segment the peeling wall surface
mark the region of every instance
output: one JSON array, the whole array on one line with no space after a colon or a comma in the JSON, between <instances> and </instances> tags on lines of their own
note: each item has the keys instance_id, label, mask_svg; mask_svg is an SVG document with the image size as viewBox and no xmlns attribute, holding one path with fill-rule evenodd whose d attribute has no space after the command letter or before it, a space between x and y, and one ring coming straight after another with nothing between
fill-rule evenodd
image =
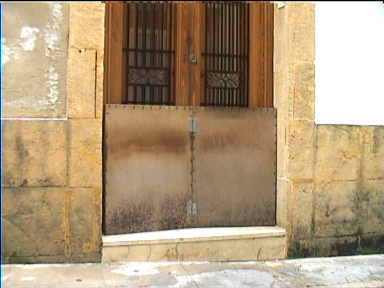
<instances>
[{"instance_id":1,"label":"peeling wall surface","mask_svg":"<svg viewBox=\"0 0 384 288\"><path fill-rule=\"evenodd\" d=\"M46 118L66 118L66 71L68 36L68 5L63 3L32 3L5 2L4 7L2 46L3 55L2 60L4 74L3 99L4 117L11 118L27 118L31 117Z\"/></svg>"},{"instance_id":2,"label":"peeling wall surface","mask_svg":"<svg viewBox=\"0 0 384 288\"><path fill-rule=\"evenodd\" d=\"M279 225L288 229L289 256L326 256L384 252L384 126L315 125L315 5L307 3L289 3L285 7L275 10L275 97L278 113L277 168L278 172L277 187L277 217ZM363 51L356 58L362 57L370 51Z\"/></svg>"},{"instance_id":3,"label":"peeling wall surface","mask_svg":"<svg viewBox=\"0 0 384 288\"><path fill-rule=\"evenodd\" d=\"M4 204L3 216L4 238L3 261L7 263L98 262L101 258L101 241L102 131L104 16L104 4L95 2L87 3L23 2L25 3L5 3L5 63L4 109L7 117L12 118L3 121L3 176L2 189ZM91 35L89 39L82 35Z\"/></svg>"}]
</instances>

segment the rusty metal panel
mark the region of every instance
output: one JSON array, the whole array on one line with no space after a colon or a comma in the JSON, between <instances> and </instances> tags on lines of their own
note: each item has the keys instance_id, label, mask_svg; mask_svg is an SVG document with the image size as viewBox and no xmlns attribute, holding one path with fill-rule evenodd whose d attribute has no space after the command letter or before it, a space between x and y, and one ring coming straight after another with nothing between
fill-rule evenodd
<instances>
[{"instance_id":1,"label":"rusty metal panel","mask_svg":"<svg viewBox=\"0 0 384 288\"><path fill-rule=\"evenodd\" d=\"M225 226L238 226L275 225L276 187L275 183L276 155L276 111L268 108L255 110L239 108L228 109L212 108L201 108L196 112L197 126L194 144L193 181L194 201L196 202L198 227Z\"/></svg>"},{"instance_id":2,"label":"rusty metal panel","mask_svg":"<svg viewBox=\"0 0 384 288\"><path fill-rule=\"evenodd\" d=\"M189 111L182 107L158 106L106 105L104 154L106 163L105 170L104 223L104 234L120 234L134 232L151 231L189 227L192 219L187 214L187 209L191 202L191 154L190 135L188 131L188 125Z\"/></svg>"}]
</instances>

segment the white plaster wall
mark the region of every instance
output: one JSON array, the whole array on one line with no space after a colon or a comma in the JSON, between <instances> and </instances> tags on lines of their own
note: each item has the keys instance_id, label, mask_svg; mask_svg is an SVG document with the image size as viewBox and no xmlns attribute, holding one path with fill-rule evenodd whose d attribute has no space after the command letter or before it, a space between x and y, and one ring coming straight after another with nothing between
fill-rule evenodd
<instances>
[{"instance_id":1,"label":"white plaster wall","mask_svg":"<svg viewBox=\"0 0 384 288\"><path fill-rule=\"evenodd\" d=\"M315 62L316 68L316 123L321 124L384 125L384 3L380 1L364 1L359 2L316 2L316 58Z\"/></svg>"}]
</instances>

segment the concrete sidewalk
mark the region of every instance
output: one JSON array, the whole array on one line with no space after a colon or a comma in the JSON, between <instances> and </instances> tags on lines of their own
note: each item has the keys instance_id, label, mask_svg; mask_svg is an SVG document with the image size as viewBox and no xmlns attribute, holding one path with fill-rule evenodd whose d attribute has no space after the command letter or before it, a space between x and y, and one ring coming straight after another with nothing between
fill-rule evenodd
<instances>
[{"instance_id":1,"label":"concrete sidewalk","mask_svg":"<svg viewBox=\"0 0 384 288\"><path fill-rule=\"evenodd\" d=\"M326 258L310 258L304 259L258 262L141 262L98 264L61 264L27 265L4 265L4 279L2 279L2 287L11 288L21 287L56 288L72 288L147 287L156 288L167 287L172 288L201 287L229 287L233 288L252 287L288 288L295 287L325 287L342 288L352 287L357 288L384 287L384 255L372 255L368 256L361 256Z\"/></svg>"}]
</instances>

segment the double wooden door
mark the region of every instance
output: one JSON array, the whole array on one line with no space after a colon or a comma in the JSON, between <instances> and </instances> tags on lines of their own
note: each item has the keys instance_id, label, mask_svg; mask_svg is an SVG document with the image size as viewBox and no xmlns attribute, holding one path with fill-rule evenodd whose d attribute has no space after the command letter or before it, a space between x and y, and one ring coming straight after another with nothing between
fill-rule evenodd
<instances>
[{"instance_id":1,"label":"double wooden door","mask_svg":"<svg viewBox=\"0 0 384 288\"><path fill-rule=\"evenodd\" d=\"M112 2L108 4L106 50L107 56L106 71L105 142L104 149L105 161L104 234L113 234L193 227L275 225L276 110L273 108L272 69L273 6L267 2L249 3L244 1L226 2Z\"/></svg>"}]
</instances>

